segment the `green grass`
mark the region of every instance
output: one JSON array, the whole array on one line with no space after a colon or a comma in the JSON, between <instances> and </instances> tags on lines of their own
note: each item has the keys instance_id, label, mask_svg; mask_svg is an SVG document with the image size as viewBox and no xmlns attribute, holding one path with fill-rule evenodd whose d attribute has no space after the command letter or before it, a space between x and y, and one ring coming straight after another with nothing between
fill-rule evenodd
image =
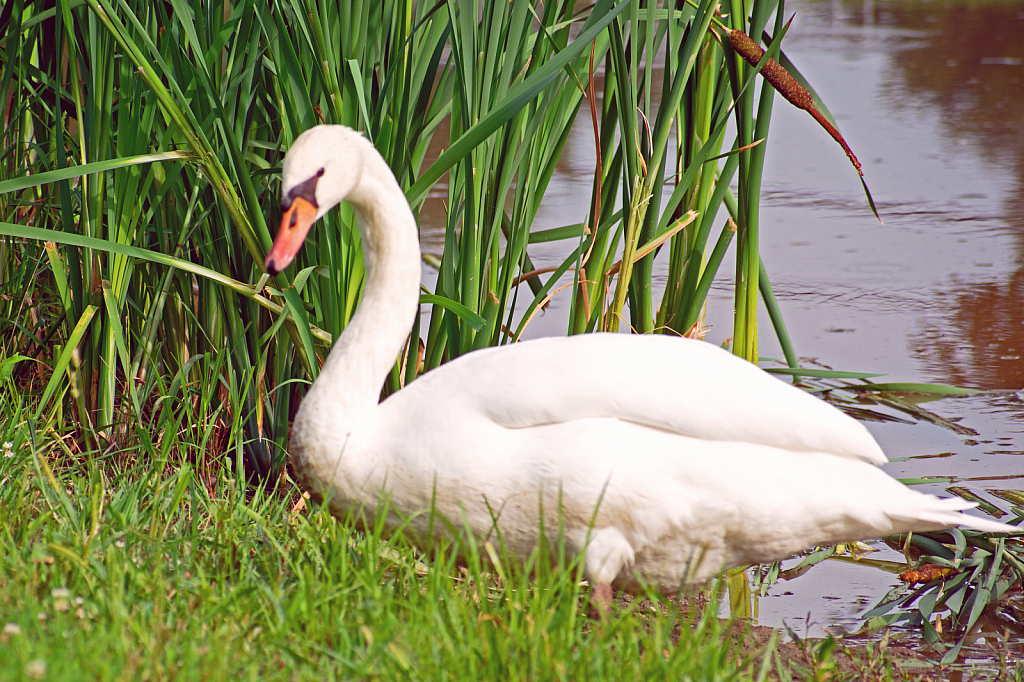
<instances>
[{"instance_id":1,"label":"green grass","mask_svg":"<svg viewBox=\"0 0 1024 682\"><path fill-rule=\"evenodd\" d=\"M235 468L208 461L201 446L224 437L204 435L218 415L182 405L172 408L188 427L130 434L136 449L70 453L75 440L32 421L12 390L0 393L0 624L0 680L190 680L194 679L325 680L736 680L919 680L936 673L931 667L897 667L883 644L854 649L830 639L796 645L747 639L743 629L717 619L718 595L697 594L688 607L656 595L620 602L608 622L600 626L589 618L588 590L575 563L560 555L559 545L539 549L522 565L506 560L499 545L441 540L426 553L378 527L363 528L355 519L337 519L307 500L285 478L274 491L246 486ZM1024 679L1024 667L1002 667L1009 679Z\"/></svg>"},{"instance_id":2,"label":"green grass","mask_svg":"<svg viewBox=\"0 0 1024 682\"><path fill-rule=\"evenodd\" d=\"M401 534L384 537L378 527L360 531L320 509L295 510L296 491L283 484L276 492L246 490L224 468L214 474L182 463L153 474L153 463L126 451L80 466L58 467L60 449L51 441L35 454L28 445L13 446L0 463L0 622L8 624L0 635L0 680L30 679L45 664L45 679L429 679L433 680L654 679L755 680L763 657L741 655L709 608L703 615L682 612L661 598L641 609L620 611L602 630L587 618L586 587L580 585L576 568L555 559L555 569L535 555L532 573L502 559L493 565L480 557L500 554L500 547L440 546L427 556L406 544Z\"/></svg>"}]
</instances>

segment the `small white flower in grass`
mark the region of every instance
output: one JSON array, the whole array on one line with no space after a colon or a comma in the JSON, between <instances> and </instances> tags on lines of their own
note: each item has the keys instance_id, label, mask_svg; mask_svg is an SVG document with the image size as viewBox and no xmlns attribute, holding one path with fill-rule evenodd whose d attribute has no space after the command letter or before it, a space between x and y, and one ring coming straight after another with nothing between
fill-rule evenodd
<instances>
[{"instance_id":1,"label":"small white flower in grass","mask_svg":"<svg viewBox=\"0 0 1024 682\"><path fill-rule=\"evenodd\" d=\"M64 612L69 610L70 606L69 599L71 595L70 590L64 587L56 588L51 591L51 596L54 600L54 607L57 611Z\"/></svg>"},{"instance_id":2,"label":"small white flower in grass","mask_svg":"<svg viewBox=\"0 0 1024 682\"><path fill-rule=\"evenodd\" d=\"M9 622L5 624L3 630L3 634L13 636L21 634L21 629L19 625L13 622Z\"/></svg>"},{"instance_id":3,"label":"small white flower in grass","mask_svg":"<svg viewBox=\"0 0 1024 682\"><path fill-rule=\"evenodd\" d=\"M35 680L40 680L45 677L47 668L45 660L39 659L35 659L26 664L25 672L28 677Z\"/></svg>"},{"instance_id":4,"label":"small white flower in grass","mask_svg":"<svg viewBox=\"0 0 1024 682\"><path fill-rule=\"evenodd\" d=\"M48 617L47 613L43 612L41 612L37 615L37 619L41 622L42 622L46 621Z\"/></svg>"},{"instance_id":5,"label":"small white flower in grass","mask_svg":"<svg viewBox=\"0 0 1024 682\"><path fill-rule=\"evenodd\" d=\"M125 542L123 539L119 539L115 541L115 545L119 548L124 548L125 546Z\"/></svg>"},{"instance_id":6,"label":"small white flower in grass","mask_svg":"<svg viewBox=\"0 0 1024 682\"><path fill-rule=\"evenodd\" d=\"M10 458L14 456L13 449L13 442L9 441L5 441L3 444L4 456L6 458Z\"/></svg>"},{"instance_id":7,"label":"small white flower in grass","mask_svg":"<svg viewBox=\"0 0 1024 682\"><path fill-rule=\"evenodd\" d=\"M84 598L80 596L76 597L75 597L73 601L74 601L75 605L80 606L85 602Z\"/></svg>"}]
</instances>

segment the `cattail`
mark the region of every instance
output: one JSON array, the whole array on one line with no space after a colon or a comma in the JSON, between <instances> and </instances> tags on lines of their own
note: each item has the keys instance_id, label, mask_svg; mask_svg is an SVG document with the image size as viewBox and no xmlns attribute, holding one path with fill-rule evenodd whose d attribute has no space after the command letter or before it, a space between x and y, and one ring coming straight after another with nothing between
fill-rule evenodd
<instances>
[{"instance_id":1,"label":"cattail","mask_svg":"<svg viewBox=\"0 0 1024 682\"><path fill-rule=\"evenodd\" d=\"M842 147L859 174L863 177L860 163L840 133L816 108L810 92L796 81L788 71L773 58L769 58L762 68L760 73L786 100L799 109L807 111ZM730 46L751 65L756 67L765 54L764 50L746 34L738 30L733 30L729 35Z\"/></svg>"},{"instance_id":2,"label":"cattail","mask_svg":"<svg viewBox=\"0 0 1024 682\"><path fill-rule=\"evenodd\" d=\"M792 75L773 58L769 58L760 73L786 100L801 110L808 110L814 107L813 99L809 92L794 79ZM735 29L730 35L729 41L732 48L753 66L757 65L764 56L765 51L747 35L741 31Z\"/></svg>"},{"instance_id":3,"label":"cattail","mask_svg":"<svg viewBox=\"0 0 1024 682\"><path fill-rule=\"evenodd\" d=\"M898 575L898 579L911 585L928 583L940 579L944 579L958 573L958 569L947 567L941 567L935 564L925 564L914 570L909 570Z\"/></svg>"}]
</instances>

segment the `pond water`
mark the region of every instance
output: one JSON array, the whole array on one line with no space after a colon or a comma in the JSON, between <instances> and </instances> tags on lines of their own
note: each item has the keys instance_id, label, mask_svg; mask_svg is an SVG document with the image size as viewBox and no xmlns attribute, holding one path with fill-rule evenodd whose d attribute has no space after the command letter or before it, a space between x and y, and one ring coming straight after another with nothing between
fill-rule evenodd
<instances>
[{"instance_id":1,"label":"pond water","mask_svg":"<svg viewBox=\"0 0 1024 682\"><path fill-rule=\"evenodd\" d=\"M935 425L905 420L866 424L894 462L886 470L895 477L949 477L922 488L940 494L950 483L978 491L1006 488L1024 491L1024 390L1024 333L1024 3L908 0L846 2L805 0L786 4L797 15L783 48L819 93L861 162L884 224L872 217L855 173L839 146L807 116L777 97L769 136L762 207L762 255L800 357L838 369L889 374L885 381L925 381L988 389L1011 389L1002 393L930 403L927 408L964 428L960 434ZM801 637L857 629L861 615L897 583L894 575L869 567L827 560L796 580L779 583L752 605L757 624L788 627ZM586 216L594 149L588 121L580 120L542 206L536 230L578 222ZM720 344L730 335L732 315L732 290L724 284L714 287L708 309L709 341ZM556 297L551 308L531 326L530 335L563 334L566 300ZM781 357L766 314L762 316L761 355ZM441 236L424 221L424 247L439 253L444 218L434 224ZM561 255L530 251L538 267L561 261ZM885 549L871 556L898 561L901 555Z\"/></svg>"},{"instance_id":2,"label":"pond water","mask_svg":"<svg viewBox=\"0 0 1024 682\"><path fill-rule=\"evenodd\" d=\"M884 223L871 217L851 166L827 135L809 125L803 112L776 105L769 139L761 239L763 256L799 354L838 369L887 373L895 381L927 381L1011 392L930 403L927 408L971 431L961 435L932 424L891 422L866 424L893 461L886 470L896 477L943 476L976 492L1004 488L1024 490L1024 398L1024 324L1024 4L1005 2L812 2L786 3L797 15L783 48L821 95L861 162ZM855 629L860 619L897 580L873 568L828 561L795 580L776 585L755 607L759 624L778 626L786 622L800 636ZM763 333L762 355L777 353L769 333ZM729 293L721 292L722 317L730 312ZM900 555L887 550L872 556L900 561ZM941 494L948 482L921 487Z\"/></svg>"}]
</instances>

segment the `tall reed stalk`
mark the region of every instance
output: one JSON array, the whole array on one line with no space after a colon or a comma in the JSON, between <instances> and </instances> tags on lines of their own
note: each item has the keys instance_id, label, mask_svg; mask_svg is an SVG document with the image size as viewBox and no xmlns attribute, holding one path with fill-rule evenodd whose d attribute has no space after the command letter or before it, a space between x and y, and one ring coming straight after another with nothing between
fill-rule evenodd
<instances>
[{"instance_id":1,"label":"tall reed stalk","mask_svg":"<svg viewBox=\"0 0 1024 682\"><path fill-rule=\"evenodd\" d=\"M783 4L756 0L747 15L742 3L601 0L578 15L570 0L543 3L284 0L147 4L138 0L12 0L0 18L5 128L0 179L0 273L4 355L19 359L12 369L21 385L39 396L39 414L56 429L76 426L84 449L102 449L121 438L128 422L180 427L185 406L213 404L228 452L261 476L280 469L297 400L356 309L365 273L354 215L344 206L325 217L290 271L271 279L261 269L276 218L280 158L300 131L324 121L361 129L387 159L417 213L431 188L445 181L447 223L436 288L422 297L430 312L417 326L385 389L394 392L421 373L470 350L516 341L537 310L566 284L571 305L567 333L619 329L625 322L635 332L701 335L704 299L735 236L737 265L734 351L756 362L758 300L768 301L776 328L783 330L758 253L759 188L774 92L728 44L731 28L760 36L774 12L774 36L782 35ZM590 215L568 216L564 228L537 232L534 220L576 118L581 114L594 126L597 156ZM550 272L534 267L531 244L563 241L563 261ZM667 285L655 286L655 261L665 262ZM436 161L424 163L431 143L443 149ZM69 376L76 377L76 400L69 400ZM776 39L768 51L781 58Z\"/></svg>"}]
</instances>

